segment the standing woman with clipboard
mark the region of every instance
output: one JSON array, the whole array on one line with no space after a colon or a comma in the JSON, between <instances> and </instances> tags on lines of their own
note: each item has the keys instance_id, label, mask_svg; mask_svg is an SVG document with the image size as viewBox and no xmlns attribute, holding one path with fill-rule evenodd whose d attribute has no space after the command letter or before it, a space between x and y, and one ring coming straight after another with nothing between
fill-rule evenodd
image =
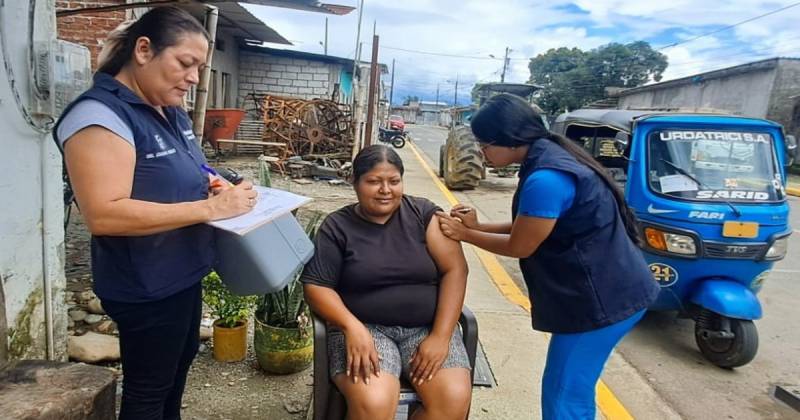
<instances>
[{"instance_id":1,"label":"standing woman with clipboard","mask_svg":"<svg viewBox=\"0 0 800 420\"><path fill-rule=\"evenodd\" d=\"M187 373L198 349L201 312L201 279L210 272L214 259L213 228L203 223L244 214L255 204L256 193L248 181L234 187L210 188L210 177L201 167L207 162L192 133L192 122L180 106L185 93L198 82L200 69L204 67L210 40L204 29L189 13L174 7L153 8L136 21L125 23L110 34L100 55L93 87L70 104L55 127L54 138L62 151L78 205L91 232L93 287L105 310L118 325L123 374L123 392L119 419L178 419Z\"/></svg>"},{"instance_id":2,"label":"standing woman with clipboard","mask_svg":"<svg viewBox=\"0 0 800 420\"><path fill-rule=\"evenodd\" d=\"M572 141L548 131L541 117L521 98L503 93L490 99L472 118L471 127L487 159L497 167L521 162L519 184L512 203L513 222L492 224L479 222L472 208L460 205L453 208L449 214L438 213L442 232L452 239L468 242L496 254L519 258L521 270L530 296L534 329L552 333L542 385L541 407L543 419L595 419L595 388L605 363L614 347L641 318L649 304L655 300L659 290L637 245L639 241L637 223L621 192L602 166Z\"/></svg>"}]
</instances>

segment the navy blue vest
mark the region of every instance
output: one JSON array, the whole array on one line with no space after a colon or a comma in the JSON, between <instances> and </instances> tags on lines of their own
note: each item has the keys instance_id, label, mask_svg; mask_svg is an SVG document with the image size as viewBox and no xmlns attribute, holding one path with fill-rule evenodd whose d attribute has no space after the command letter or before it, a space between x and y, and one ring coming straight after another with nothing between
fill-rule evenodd
<instances>
[{"instance_id":1,"label":"navy blue vest","mask_svg":"<svg viewBox=\"0 0 800 420\"><path fill-rule=\"evenodd\" d=\"M136 94L108 74L96 73L93 87L74 101L62 115L67 115L75 104L85 99L92 99L102 102L117 114L132 130L135 142L136 160L131 199L162 203L175 203L207 199L209 185L207 176L199 166L207 161L193 138L191 120L182 109L175 107L163 107L166 120L152 107L143 102ZM214 258L214 237L213 228L203 223L152 235L123 237L92 236L91 248L94 291L102 299L124 302L144 302L162 299L194 285L210 272ZM59 123L60 119L52 133L55 139Z\"/></svg>"},{"instance_id":2,"label":"navy blue vest","mask_svg":"<svg viewBox=\"0 0 800 420\"><path fill-rule=\"evenodd\" d=\"M539 139L532 144L519 174L520 180L512 205L512 214L516 217L521 189L527 178L537 169L555 169L571 173L576 178L576 191L572 207L559 217L553 230L532 256L519 260L532 305L533 327L538 330L557 333L574 333L594 330L623 320L646 307L655 300L659 290L638 247L628 237L613 194L598 175L590 168L580 163L562 147L547 139Z\"/></svg>"}]
</instances>

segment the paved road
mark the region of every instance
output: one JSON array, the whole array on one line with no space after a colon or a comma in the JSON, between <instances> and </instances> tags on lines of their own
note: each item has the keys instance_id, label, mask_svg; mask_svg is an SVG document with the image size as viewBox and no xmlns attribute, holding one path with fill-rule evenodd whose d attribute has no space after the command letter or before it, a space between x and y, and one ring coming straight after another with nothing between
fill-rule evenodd
<instances>
[{"instance_id":1,"label":"paved road","mask_svg":"<svg viewBox=\"0 0 800 420\"><path fill-rule=\"evenodd\" d=\"M651 312L618 348L619 352L677 412L687 419L799 419L800 414L771 398L771 388L776 384L800 385L800 229L800 200L793 197L789 200L792 207L791 221L796 233L790 240L789 255L775 267L759 296L763 306L765 318L757 322L760 338L760 348L756 359L747 366L734 370L722 370L708 363L700 355L694 342L692 321L675 318L674 314ZM500 178L490 175L477 190L457 194L458 198L471 203L487 218L496 221L509 219L510 213L508 208L515 184L514 178ZM447 131L443 128L411 125L410 131L414 142L424 153L432 166L438 159L439 146L445 141ZM503 259L504 265L516 282L522 286L520 273L514 260ZM625 393L620 389L614 389L615 393Z\"/></svg>"}]
</instances>

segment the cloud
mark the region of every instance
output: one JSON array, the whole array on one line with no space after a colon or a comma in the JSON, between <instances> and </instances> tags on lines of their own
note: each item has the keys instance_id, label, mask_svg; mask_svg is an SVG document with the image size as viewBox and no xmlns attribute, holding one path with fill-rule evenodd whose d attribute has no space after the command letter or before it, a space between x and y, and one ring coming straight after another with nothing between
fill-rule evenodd
<instances>
[{"instance_id":1,"label":"cloud","mask_svg":"<svg viewBox=\"0 0 800 420\"><path fill-rule=\"evenodd\" d=\"M521 0L491 1L461 0L405 0L400 2L385 0L366 0L362 24L363 59L369 59L374 22L380 39L379 61L390 65L394 59L396 65L395 100L410 93L433 101L438 85L440 98L453 98L456 77L459 81L459 98L467 98L475 81L499 81L503 65L502 56L507 46L512 49L506 81L521 82L528 79L528 58L561 46L589 49L611 42L649 41L654 47L663 47L692 38L791 4L793 0L729 0L653 2L626 0L553 0L546 3ZM671 62L664 79L679 77L776 55L800 55L800 33L794 29L800 16L800 6L728 30L663 50ZM253 13L294 43L293 49L321 53L319 42L323 40L325 15L268 7L245 5ZM346 16L329 16L329 54L353 58L356 45L357 10ZM440 53L465 57L440 56L404 51L398 49ZM339 0L331 2L357 6L357 0Z\"/></svg>"}]
</instances>

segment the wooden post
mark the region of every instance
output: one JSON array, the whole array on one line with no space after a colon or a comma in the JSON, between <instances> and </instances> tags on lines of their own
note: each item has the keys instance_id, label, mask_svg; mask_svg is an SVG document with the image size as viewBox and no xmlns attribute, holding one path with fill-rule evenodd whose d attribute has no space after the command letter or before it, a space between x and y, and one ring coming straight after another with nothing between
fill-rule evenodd
<instances>
[{"instance_id":1,"label":"wooden post","mask_svg":"<svg viewBox=\"0 0 800 420\"><path fill-rule=\"evenodd\" d=\"M368 95L368 108L366 125L364 146L366 147L372 145L372 137L373 125L375 117L375 100L376 98L379 74L378 69L379 68L378 61L379 35L373 35L372 52L372 57Z\"/></svg>"},{"instance_id":2,"label":"wooden post","mask_svg":"<svg viewBox=\"0 0 800 420\"><path fill-rule=\"evenodd\" d=\"M197 88L193 113L194 117L193 126L197 143L202 146L205 119L208 96L208 88L210 80L213 54L215 47L217 23L219 11L217 7L209 5L205 5L207 9L206 22L206 29L210 36L209 49L207 55L206 66L201 73L199 82Z\"/></svg>"}]
</instances>

